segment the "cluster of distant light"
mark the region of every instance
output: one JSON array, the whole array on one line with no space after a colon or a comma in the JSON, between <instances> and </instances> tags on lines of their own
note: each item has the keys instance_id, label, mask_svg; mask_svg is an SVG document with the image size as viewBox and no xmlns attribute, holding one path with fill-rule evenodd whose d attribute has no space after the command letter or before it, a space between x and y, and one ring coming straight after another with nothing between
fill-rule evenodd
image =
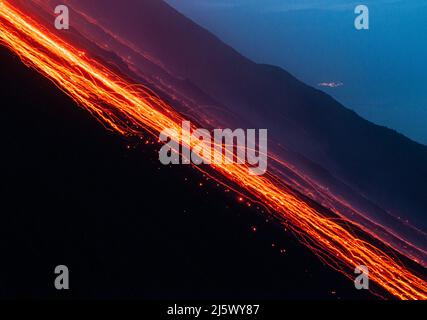
<instances>
[{"instance_id":1,"label":"cluster of distant light","mask_svg":"<svg viewBox=\"0 0 427 320\"><path fill-rule=\"evenodd\" d=\"M20 56L23 62L35 69L51 80L62 90L109 128L125 135L141 136L145 131L156 137L163 129L168 128L180 133L180 125L185 119L171 107L163 101L148 88L131 84L99 63L90 58L83 52L65 42L15 8L4 1L0 0L0 40ZM323 261L350 278L355 267L361 265L368 266L370 279L395 296L402 299L427 299L427 282L420 276L399 261L391 252L387 252L361 238L352 230L350 221L332 217L288 188L280 178L269 172L263 176L248 175L247 167L235 164L210 165L215 172L213 177L219 182L228 186L236 185L265 206L296 233L304 243L316 253ZM208 149L212 146L197 146ZM193 145L183 145L189 149ZM201 166L195 169L203 170Z\"/></svg>"},{"instance_id":2,"label":"cluster of distant light","mask_svg":"<svg viewBox=\"0 0 427 320\"><path fill-rule=\"evenodd\" d=\"M336 88L344 85L344 83L340 82L322 82L318 84L318 86L323 87Z\"/></svg>"}]
</instances>

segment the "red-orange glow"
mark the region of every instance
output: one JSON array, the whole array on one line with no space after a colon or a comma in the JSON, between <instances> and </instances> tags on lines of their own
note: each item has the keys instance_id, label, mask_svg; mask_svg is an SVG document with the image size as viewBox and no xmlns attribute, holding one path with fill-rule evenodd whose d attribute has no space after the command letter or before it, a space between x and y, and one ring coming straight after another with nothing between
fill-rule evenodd
<instances>
[{"instance_id":1,"label":"red-orange glow","mask_svg":"<svg viewBox=\"0 0 427 320\"><path fill-rule=\"evenodd\" d=\"M5 1L0 0L0 40L21 58L24 63L33 68L51 80L62 90L109 128L125 135L141 135L145 130L157 138L160 132L166 128L180 133L181 124L185 119L146 87L133 85L50 32ZM401 299L427 299L427 282L400 262L391 254L364 240L349 228L350 222L332 218L288 188L281 179L271 173L261 176L249 175L246 166L234 164L216 164L212 166L216 173L214 179L229 186L233 184L238 185L260 203L271 211L277 218L288 226L327 264L353 279L354 266L363 265L368 266L370 279L395 296ZM192 142L185 147L192 147ZM212 148L207 145L202 148ZM175 138L180 141L180 137Z\"/></svg>"}]
</instances>

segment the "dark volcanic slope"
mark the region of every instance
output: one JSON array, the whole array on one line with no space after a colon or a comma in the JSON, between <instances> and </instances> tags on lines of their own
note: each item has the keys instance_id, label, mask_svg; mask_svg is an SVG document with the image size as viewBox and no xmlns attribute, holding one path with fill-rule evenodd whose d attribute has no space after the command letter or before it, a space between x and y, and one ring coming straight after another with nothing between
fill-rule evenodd
<instances>
[{"instance_id":1,"label":"dark volcanic slope","mask_svg":"<svg viewBox=\"0 0 427 320\"><path fill-rule=\"evenodd\" d=\"M3 259L0 268L0 297L68 297L223 298L371 298L369 293L355 290L351 282L323 265L290 235L270 223L265 223L263 216L236 203L233 197L208 182L202 188L198 187L201 177L192 170L178 166L173 168L159 167L155 148L142 145L130 150L126 149L127 141L107 131L48 81L26 67L8 51L0 48L1 138L3 142L1 155L0 250ZM70 269L70 292L60 292L53 289L54 266L65 263ZM279 252L283 247L287 250L284 255ZM250 231L255 224L257 232Z\"/></svg>"},{"instance_id":2,"label":"dark volcanic slope","mask_svg":"<svg viewBox=\"0 0 427 320\"><path fill-rule=\"evenodd\" d=\"M174 10L162 1L154 0L128 0L125 5L118 5L116 0L67 0L88 12L101 23L150 54L178 75L194 84L215 100L243 116L251 119L260 127L266 127L286 146L317 163L385 209L402 216L411 218L415 224L427 227L425 216L427 209L427 165L427 148L412 141L394 131L370 123L344 107L329 96L302 83L280 68L253 63L238 53L205 30Z\"/></svg>"}]
</instances>

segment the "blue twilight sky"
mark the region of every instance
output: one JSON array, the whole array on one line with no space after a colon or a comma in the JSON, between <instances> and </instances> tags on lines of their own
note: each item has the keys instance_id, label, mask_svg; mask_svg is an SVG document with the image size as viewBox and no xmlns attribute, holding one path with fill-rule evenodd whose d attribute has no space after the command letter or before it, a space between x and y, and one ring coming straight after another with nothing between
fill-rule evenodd
<instances>
[{"instance_id":1,"label":"blue twilight sky","mask_svg":"<svg viewBox=\"0 0 427 320\"><path fill-rule=\"evenodd\" d=\"M374 122L394 129L417 141L427 145L427 0L385 0L363 1L339 0L166 0L181 12L209 30L243 54L257 62L278 65L287 70L303 81L325 91L365 118ZM359 4L368 5L370 12L370 29L366 31L357 31L354 26L354 8ZM335 88L321 87L317 84L333 82L343 84Z\"/></svg>"}]
</instances>

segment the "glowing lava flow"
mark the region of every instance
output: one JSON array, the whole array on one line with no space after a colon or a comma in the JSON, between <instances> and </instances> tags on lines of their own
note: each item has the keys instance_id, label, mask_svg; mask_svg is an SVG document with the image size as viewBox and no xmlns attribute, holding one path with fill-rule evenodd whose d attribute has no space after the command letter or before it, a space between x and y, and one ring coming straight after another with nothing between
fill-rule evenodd
<instances>
[{"instance_id":1,"label":"glowing lava flow","mask_svg":"<svg viewBox=\"0 0 427 320\"><path fill-rule=\"evenodd\" d=\"M133 85L53 34L4 1L0 0L0 40L22 58L24 63L32 67L51 80L78 103L110 128L126 135L141 135L144 130L158 137L159 132L167 127L179 133L183 118L147 88ZM347 276L351 276L355 266L364 265L368 267L370 279L398 298L403 299L427 299L427 282L404 265L394 256L356 235L348 226L350 222L332 218L308 201L303 200L280 180L271 173L264 176L255 176L249 175L245 166L216 164L213 168L217 174L215 177L225 183L235 183L272 211L277 218L286 222L321 259Z\"/></svg>"}]
</instances>

